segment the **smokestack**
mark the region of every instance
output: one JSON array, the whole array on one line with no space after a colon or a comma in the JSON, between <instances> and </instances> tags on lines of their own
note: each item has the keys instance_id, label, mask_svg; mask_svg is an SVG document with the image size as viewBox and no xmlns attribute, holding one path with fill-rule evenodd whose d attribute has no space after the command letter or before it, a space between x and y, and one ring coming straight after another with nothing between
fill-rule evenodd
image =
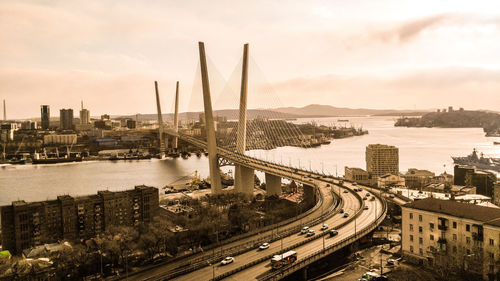
<instances>
[{"instance_id":1,"label":"smokestack","mask_svg":"<svg viewBox=\"0 0 500 281\"><path fill-rule=\"evenodd\" d=\"M84 109L83 104L83 99L81 102L81 109L83 110Z\"/></svg>"},{"instance_id":2,"label":"smokestack","mask_svg":"<svg viewBox=\"0 0 500 281\"><path fill-rule=\"evenodd\" d=\"M6 102L4 98L3 103L3 120L5 121L7 120L6 113Z\"/></svg>"}]
</instances>

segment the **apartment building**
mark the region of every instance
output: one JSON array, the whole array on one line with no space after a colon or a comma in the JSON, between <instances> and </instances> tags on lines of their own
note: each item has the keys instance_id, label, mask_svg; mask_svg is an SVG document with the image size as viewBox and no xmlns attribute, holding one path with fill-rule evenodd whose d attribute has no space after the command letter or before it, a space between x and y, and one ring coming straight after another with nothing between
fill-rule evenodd
<instances>
[{"instance_id":1,"label":"apartment building","mask_svg":"<svg viewBox=\"0 0 500 281\"><path fill-rule=\"evenodd\" d=\"M377 178L383 175L388 174L399 175L399 151L397 147L393 146L378 144L371 144L366 147L366 168L368 172L372 178Z\"/></svg>"},{"instance_id":2,"label":"apartment building","mask_svg":"<svg viewBox=\"0 0 500 281\"><path fill-rule=\"evenodd\" d=\"M457 271L464 270L481 275L486 280L494 279L499 272L500 262L500 209L487 207L447 200L429 198L408 203L402 207L402 251L407 260L428 266L435 269L444 268L452 269Z\"/></svg>"},{"instance_id":3,"label":"apartment building","mask_svg":"<svg viewBox=\"0 0 500 281\"><path fill-rule=\"evenodd\" d=\"M157 188L146 186L136 186L134 189L116 192L106 191L100 191L95 195L73 197L68 195L58 196L56 200L50 200L39 202L14 201L11 205L1 206L2 246L4 250L8 250L15 254L19 254L25 249L44 244L57 242L61 240L85 240L105 231L111 226L128 226L137 227L141 222L148 223L156 216L159 205L159 196Z\"/></svg>"}]
</instances>

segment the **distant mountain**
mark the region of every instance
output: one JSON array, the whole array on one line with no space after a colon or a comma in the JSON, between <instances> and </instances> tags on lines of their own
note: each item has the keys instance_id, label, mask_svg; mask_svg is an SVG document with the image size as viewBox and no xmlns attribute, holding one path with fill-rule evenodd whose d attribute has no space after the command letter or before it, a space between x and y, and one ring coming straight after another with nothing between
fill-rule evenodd
<instances>
[{"instance_id":1,"label":"distant mountain","mask_svg":"<svg viewBox=\"0 0 500 281\"><path fill-rule=\"evenodd\" d=\"M416 110L394 110L386 109L388 110L367 109L359 108L361 109L356 109L336 107L327 105L312 104L301 108L295 107L284 107L271 110L284 113L315 116L319 115L324 116L353 116L382 115L399 115L403 114L408 115L419 115L423 112L429 112L432 110L420 110L417 113Z\"/></svg>"},{"instance_id":2,"label":"distant mountain","mask_svg":"<svg viewBox=\"0 0 500 281\"><path fill-rule=\"evenodd\" d=\"M247 112L247 119L254 119L259 116L271 119L286 119L293 118L316 117L329 117L326 115L322 116L317 114L311 115L296 114L296 113L279 112L273 109L272 110L264 109L248 109ZM214 116L225 117L229 120L238 120L238 110L234 109L228 109L224 110L214 110ZM201 112L183 112L178 115L181 120L190 119L198 120ZM158 119L156 114L138 114L138 121L149 121ZM163 119L164 121L173 120L173 114L162 114ZM113 118L128 118L135 119L137 115L131 115L127 116L113 116Z\"/></svg>"},{"instance_id":3,"label":"distant mountain","mask_svg":"<svg viewBox=\"0 0 500 281\"><path fill-rule=\"evenodd\" d=\"M247 119L253 119L259 116L271 119L307 118L331 117L340 116L367 116L371 115L384 116L398 116L402 115L409 116L419 116L432 111L430 110L426 111L398 110L357 109L333 107L334 106L313 104L301 108L295 107L285 107L273 109L251 109L247 110ZM225 117L230 120L238 120L238 109L227 109L225 110L218 110L214 111L214 116ZM198 119L201 112L184 112L180 114L180 119ZM157 120L157 114L139 114L138 119L140 121L146 121ZM173 119L173 114L163 114L164 121L171 120ZM131 118L135 119L137 115L133 115L129 116L113 116L113 118Z\"/></svg>"}]
</instances>

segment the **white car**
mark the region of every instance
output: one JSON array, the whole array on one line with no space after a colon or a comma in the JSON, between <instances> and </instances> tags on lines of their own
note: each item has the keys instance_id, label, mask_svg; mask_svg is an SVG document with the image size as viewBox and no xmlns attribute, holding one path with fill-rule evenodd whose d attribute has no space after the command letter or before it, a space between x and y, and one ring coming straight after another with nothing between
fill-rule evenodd
<instances>
[{"instance_id":1,"label":"white car","mask_svg":"<svg viewBox=\"0 0 500 281\"><path fill-rule=\"evenodd\" d=\"M223 265L226 265L231 263L234 262L234 258L232 257L227 257L221 261L222 266Z\"/></svg>"},{"instance_id":2,"label":"white car","mask_svg":"<svg viewBox=\"0 0 500 281\"><path fill-rule=\"evenodd\" d=\"M309 227L307 226L306 226L302 228L301 233L302 234L304 234L308 232L309 231Z\"/></svg>"},{"instance_id":3,"label":"white car","mask_svg":"<svg viewBox=\"0 0 500 281\"><path fill-rule=\"evenodd\" d=\"M321 230L325 230L328 229L329 225L328 227L328 224L323 224L321 228Z\"/></svg>"},{"instance_id":4,"label":"white car","mask_svg":"<svg viewBox=\"0 0 500 281\"><path fill-rule=\"evenodd\" d=\"M306 237L314 236L315 235L315 231L312 229L310 229L306 235Z\"/></svg>"},{"instance_id":5,"label":"white car","mask_svg":"<svg viewBox=\"0 0 500 281\"><path fill-rule=\"evenodd\" d=\"M259 248L260 250L264 250L268 248L269 248L270 244L268 243L263 243Z\"/></svg>"},{"instance_id":6,"label":"white car","mask_svg":"<svg viewBox=\"0 0 500 281\"><path fill-rule=\"evenodd\" d=\"M369 208L368 204L367 206L366 204L364 207L364 210L368 210Z\"/></svg>"}]
</instances>

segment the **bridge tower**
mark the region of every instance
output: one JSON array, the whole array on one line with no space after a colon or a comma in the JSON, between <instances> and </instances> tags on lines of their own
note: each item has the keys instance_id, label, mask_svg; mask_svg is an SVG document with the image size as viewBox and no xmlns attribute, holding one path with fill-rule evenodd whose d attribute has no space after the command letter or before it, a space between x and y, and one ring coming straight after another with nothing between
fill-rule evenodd
<instances>
[{"instance_id":1,"label":"bridge tower","mask_svg":"<svg viewBox=\"0 0 500 281\"><path fill-rule=\"evenodd\" d=\"M176 84L176 90L175 103L174 122L174 127L175 133L178 133L179 121L178 117L179 95L179 81L177 81ZM176 135L173 140L173 149L176 150L178 149L178 138Z\"/></svg>"},{"instance_id":2,"label":"bridge tower","mask_svg":"<svg viewBox=\"0 0 500 281\"><path fill-rule=\"evenodd\" d=\"M204 105L205 119L207 139L207 149L209 161L209 165L211 185L211 193L213 194L222 193L222 187L220 173L218 165L217 154L217 148L213 115L208 74L204 44L203 42L199 42L199 47L200 63L202 83Z\"/></svg>"},{"instance_id":3,"label":"bridge tower","mask_svg":"<svg viewBox=\"0 0 500 281\"><path fill-rule=\"evenodd\" d=\"M236 153L245 154L246 146L246 135L247 115L246 117L247 109L247 101L248 79L248 52L249 46L245 43L244 48L242 70L239 115L239 120L237 130L237 138ZM235 188L236 192L243 193L252 196L255 183L254 178L254 170L241 165L235 164Z\"/></svg>"},{"instance_id":4,"label":"bridge tower","mask_svg":"<svg viewBox=\"0 0 500 281\"><path fill-rule=\"evenodd\" d=\"M160 156L164 155L166 150L167 145L165 142L164 135L164 131L162 115L160 101L159 94L158 85L157 81L154 82L155 86L156 99L157 107L157 114L158 122L159 130L158 128L159 138L159 144Z\"/></svg>"}]
</instances>

